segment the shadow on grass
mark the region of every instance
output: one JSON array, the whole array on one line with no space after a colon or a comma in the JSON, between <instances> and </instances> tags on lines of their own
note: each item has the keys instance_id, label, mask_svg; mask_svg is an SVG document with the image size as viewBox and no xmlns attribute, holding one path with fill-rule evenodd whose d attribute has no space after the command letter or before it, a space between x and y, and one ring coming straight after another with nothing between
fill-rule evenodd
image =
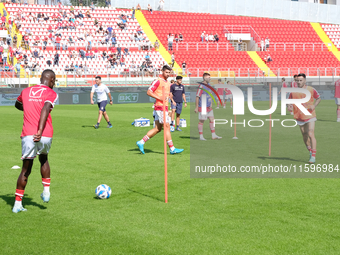
<instances>
[{"instance_id":1,"label":"shadow on grass","mask_svg":"<svg viewBox=\"0 0 340 255\"><path fill-rule=\"evenodd\" d=\"M126 189L129 191L133 193L135 193L149 198L162 202L163 202L165 201L158 198L147 194L141 193L141 192L129 189Z\"/></svg>"},{"instance_id":2,"label":"shadow on grass","mask_svg":"<svg viewBox=\"0 0 340 255\"><path fill-rule=\"evenodd\" d=\"M26 193L23 199L23 206L30 206L30 205L38 207L41 209L46 209L48 208L44 206L33 201L32 202L32 198L28 197L28 193L27 195ZM8 194L6 195L0 195L0 198L6 202L10 207L13 207L15 199L15 196L12 194Z\"/></svg>"},{"instance_id":3,"label":"shadow on grass","mask_svg":"<svg viewBox=\"0 0 340 255\"><path fill-rule=\"evenodd\" d=\"M272 157L266 156L268 157L257 157L260 159L265 160L269 159L276 160L281 160L294 161L296 162L307 163L304 161L293 159L286 157Z\"/></svg>"},{"instance_id":4,"label":"shadow on grass","mask_svg":"<svg viewBox=\"0 0 340 255\"><path fill-rule=\"evenodd\" d=\"M199 140L199 137L183 136L179 136L179 138L188 139L195 140Z\"/></svg>"},{"instance_id":5,"label":"shadow on grass","mask_svg":"<svg viewBox=\"0 0 340 255\"><path fill-rule=\"evenodd\" d=\"M84 125L81 127L86 128L90 128L88 127L94 128L94 125Z\"/></svg>"},{"instance_id":6,"label":"shadow on grass","mask_svg":"<svg viewBox=\"0 0 340 255\"><path fill-rule=\"evenodd\" d=\"M165 153L162 152L158 152L148 149L144 149L144 152L147 153L163 154ZM141 154L142 156L142 154L138 148L134 148L136 149L130 149L127 151L132 151L132 152L134 151L139 152L134 154Z\"/></svg>"}]
</instances>

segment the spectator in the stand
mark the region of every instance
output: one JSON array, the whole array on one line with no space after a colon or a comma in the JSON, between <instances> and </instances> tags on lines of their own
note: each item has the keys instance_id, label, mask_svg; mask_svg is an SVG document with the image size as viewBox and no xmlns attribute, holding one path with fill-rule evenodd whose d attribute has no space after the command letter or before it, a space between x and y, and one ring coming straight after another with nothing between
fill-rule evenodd
<instances>
[{"instance_id":1,"label":"spectator in the stand","mask_svg":"<svg viewBox=\"0 0 340 255\"><path fill-rule=\"evenodd\" d=\"M174 39L173 35L170 35L168 39L168 50L171 51L173 50L173 39Z\"/></svg>"},{"instance_id":2,"label":"spectator in the stand","mask_svg":"<svg viewBox=\"0 0 340 255\"><path fill-rule=\"evenodd\" d=\"M112 36L113 29L111 24L110 24L107 29L109 35Z\"/></svg>"},{"instance_id":3,"label":"spectator in the stand","mask_svg":"<svg viewBox=\"0 0 340 255\"><path fill-rule=\"evenodd\" d=\"M131 18L133 21L135 18L135 11L134 7L132 7Z\"/></svg>"},{"instance_id":4,"label":"spectator in the stand","mask_svg":"<svg viewBox=\"0 0 340 255\"><path fill-rule=\"evenodd\" d=\"M60 50L61 37L59 36L57 36L56 39L56 50Z\"/></svg>"},{"instance_id":5,"label":"spectator in the stand","mask_svg":"<svg viewBox=\"0 0 340 255\"><path fill-rule=\"evenodd\" d=\"M92 41L93 39L91 35L88 35L86 38L88 46L87 48L90 50L92 49Z\"/></svg>"},{"instance_id":6,"label":"spectator in the stand","mask_svg":"<svg viewBox=\"0 0 340 255\"><path fill-rule=\"evenodd\" d=\"M214 35L215 41L216 42L218 43L219 41L219 37L217 33Z\"/></svg>"},{"instance_id":7,"label":"spectator in the stand","mask_svg":"<svg viewBox=\"0 0 340 255\"><path fill-rule=\"evenodd\" d=\"M267 64L267 56L265 55L263 59L265 64Z\"/></svg>"},{"instance_id":8,"label":"spectator in the stand","mask_svg":"<svg viewBox=\"0 0 340 255\"><path fill-rule=\"evenodd\" d=\"M90 59L90 55L89 51L86 51L85 57L87 60Z\"/></svg>"},{"instance_id":9,"label":"spectator in the stand","mask_svg":"<svg viewBox=\"0 0 340 255\"><path fill-rule=\"evenodd\" d=\"M179 36L179 41L182 42L183 42L184 39L182 33L180 33Z\"/></svg>"},{"instance_id":10,"label":"spectator in the stand","mask_svg":"<svg viewBox=\"0 0 340 255\"><path fill-rule=\"evenodd\" d=\"M215 40L215 39L212 33L209 35L209 42L214 42Z\"/></svg>"},{"instance_id":11,"label":"spectator in the stand","mask_svg":"<svg viewBox=\"0 0 340 255\"><path fill-rule=\"evenodd\" d=\"M206 34L205 35L205 41L208 42L209 42L209 37L208 33Z\"/></svg>"},{"instance_id":12,"label":"spectator in the stand","mask_svg":"<svg viewBox=\"0 0 340 255\"><path fill-rule=\"evenodd\" d=\"M172 53L171 58L171 63L172 67L174 67L175 61L175 53Z\"/></svg>"},{"instance_id":13,"label":"spectator in the stand","mask_svg":"<svg viewBox=\"0 0 340 255\"><path fill-rule=\"evenodd\" d=\"M15 66L15 67L17 78L20 78L21 65L18 61Z\"/></svg>"},{"instance_id":14,"label":"spectator in the stand","mask_svg":"<svg viewBox=\"0 0 340 255\"><path fill-rule=\"evenodd\" d=\"M238 46L238 51L241 51L242 44L242 40L240 37L238 40L238 44L237 42Z\"/></svg>"},{"instance_id":15,"label":"spectator in the stand","mask_svg":"<svg viewBox=\"0 0 340 255\"><path fill-rule=\"evenodd\" d=\"M68 46L67 41L68 40L64 39L62 41L62 49L64 50L68 50Z\"/></svg>"},{"instance_id":16,"label":"spectator in the stand","mask_svg":"<svg viewBox=\"0 0 340 255\"><path fill-rule=\"evenodd\" d=\"M54 61L53 65L56 66L54 65L59 66L59 54L57 51L54 56Z\"/></svg>"},{"instance_id":17,"label":"spectator in the stand","mask_svg":"<svg viewBox=\"0 0 340 255\"><path fill-rule=\"evenodd\" d=\"M112 36L114 37L111 37L111 42L114 47L115 47L117 43L116 36Z\"/></svg>"},{"instance_id":18,"label":"spectator in the stand","mask_svg":"<svg viewBox=\"0 0 340 255\"><path fill-rule=\"evenodd\" d=\"M83 0L78 0L79 2L79 6L83 6Z\"/></svg>"},{"instance_id":19,"label":"spectator in the stand","mask_svg":"<svg viewBox=\"0 0 340 255\"><path fill-rule=\"evenodd\" d=\"M85 53L83 49L80 49L79 52L80 56L82 59L83 61L85 57Z\"/></svg>"},{"instance_id":20,"label":"spectator in the stand","mask_svg":"<svg viewBox=\"0 0 340 255\"><path fill-rule=\"evenodd\" d=\"M159 10L162 11L163 11L164 7L164 0L160 0L159 3Z\"/></svg>"},{"instance_id":21,"label":"spectator in the stand","mask_svg":"<svg viewBox=\"0 0 340 255\"><path fill-rule=\"evenodd\" d=\"M150 59L149 53L147 51L145 58L146 61L149 61Z\"/></svg>"},{"instance_id":22,"label":"spectator in the stand","mask_svg":"<svg viewBox=\"0 0 340 255\"><path fill-rule=\"evenodd\" d=\"M159 42L158 41L157 39L154 45L155 50L158 51L160 46Z\"/></svg>"},{"instance_id":23,"label":"spectator in the stand","mask_svg":"<svg viewBox=\"0 0 340 255\"><path fill-rule=\"evenodd\" d=\"M150 13L153 14L153 12L152 8L150 4L148 4L147 8Z\"/></svg>"},{"instance_id":24,"label":"spectator in the stand","mask_svg":"<svg viewBox=\"0 0 340 255\"><path fill-rule=\"evenodd\" d=\"M122 23L117 23L118 27L122 30L124 30L126 28L126 24Z\"/></svg>"},{"instance_id":25,"label":"spectator in the stand","mask_svg":"<svg viewBox=\"0 0 340 255\"><path fill-rule=\"evenodd\" d=\"M92 1L90 7L92 12L93 11L95 10L95 6L93 2Z\"/></svg>"},{"instance_id":26,"label":"spectator in the stand","mask_svg":"<svg viewBox=\"0 0 340 255\"><path fill-rule=\"evenodd\" d=\"M262 38L260 43L261 47L261 51L265 51L264 50L265 45L263 40Z\"/></svg>"},{"instance_id":27,"label":"spectator in the stand","mask_svg":"<svg viewBox=\"0 0 340 255\"><path fill-rule=\"evenodd\" d=\"M121 55L121 50L122 50L120 45L119 43L117 49L118 55Z\"/></svg>"},{"instance_id":28,"label":"spectator in the stand","mask_svg":"<svg viewBox=\"0 0 340 255\"><path fill-rule=\"evenodd\" d=\"M8 45L6 44L4 44L3 48L3 52L2 57L3 65L4 67L7 63L8 48Z\"/></svg>"},{"instance_id":29,"label":"spectator in the stand","mask_svg":"<svg viewBox=\"0 0 340 255\"><path fill-rule=\"evenodd\" d=\"M109 0L105 0L105 3L106 7L110 7L110 1Z\"/></svg>"},{"instance_id":30,"label":"spectator in the stand","mask_svg":"<svg viewBox=\"0 0 340 255\"><path fill-rule=\"evenodd\" d=\"M126 55L130 55L129 50L126 46L124 49L124 53L125 57Z\"/></svg>"},{"instance_id":31,"label":"spectator in the stand","mask_svg":"<svg viewBox=\"0 0 340 255\"><path fill-rule=\"evenodd\" d=\"M52 60L50 56L48 54L47 61L46 62L49 67L52 65Z\"/></svg>"},{"instance_id":32,"label":"spectator in the stand","mask_svg":"<svg viewBox=\"0 0 340 255\"><path fill-rule=\"evenodd\" d=\"M73 43L74 45L75 41L74 43L73 39L71 35L69 35L68 42L71 47Z\"/></svg>"},{"instance_id":33,"label":"spectator in the stand","mask_svg":"<svg viewBox=\"0 0 340 255\"><path fill-rule=\"evenodd\" d=\"M103 61L105 61L108 56L107 57L107 52L104 50L102 54Z\"/></svg>"},{"instance_id":34,"label":"spectator in the stand","mask_svg":"<svg viewBox=\"0 0 340 255\"><path fill-rule=\"evenodd\" d=\"M86 15L87 18L91 18L91 16L89 10L87 10Z\"/></svg>"},{"instance_id":35,"label":"spectator in the stand","mask_svg":"<svg viewBox=\"0 0 340 255\"><path fill-rule=\"evenodd\" d=\"M265 42L265 47L266 51L268 51L270 44L270 39L269 41L268 37L266 37Z\"/></svg>"},{"instance_id":36,"label":"spectator in the stand","mask_svg":"<svg viewBox=\"0 0 340 255\"><path fill-rule=\"evenodd\" d=\"M185 61L183 61L182 65L183 75L185 75L187 67L187 65Z\"/></svg>"},{"instance_id":37,"label":"spectator in the stand","mask_svg":"<svg viewBox=\"0 0 340 255\"><path fill-rule=\"evenodd\" d=\"M125 64L125 60L124 56L121 56L120 61L121 68L123 65L126 66Z\"/></svg>"},{"instance_id":38,"label":"spectator in the stand","mask_svg":"<svg viewBox=\"0 0 340 255\"><path fill-rule=\"evenodd\" d=\"M174 39L176 42L177 44L179 40L177 33L176 33L174 37Z\"/></svg>"},{"instance_id":39,"label":"spectator in the stand","mask_svg":"<svg viewBox=\"0 0 340 255\"><path fill-rule=\"evenodd\" d=\"M39 58L39 54L37 49L36 48L33 52L33 57L35 58Z\"/></svg>"},{"instance_id":40,"label":"spectator in the stand","mask_svg":"<svg viewBox=\"0 0 340 255\"><path fill-rule=\"evenodd\" d=\"M267 58L267 62L268 64L273 61L270 55L268 54Z\"/></svg>"},{"instance_id":41,"label":"spectator in the stand","mask_svg":"<svg viewBox=\"0 0 340 255\"><path fill-rule=\"evenodd\" d=\"M136 10L141 10L141 7L139 3L138 4L136 7Z\"/></svg>"}]
</instances>

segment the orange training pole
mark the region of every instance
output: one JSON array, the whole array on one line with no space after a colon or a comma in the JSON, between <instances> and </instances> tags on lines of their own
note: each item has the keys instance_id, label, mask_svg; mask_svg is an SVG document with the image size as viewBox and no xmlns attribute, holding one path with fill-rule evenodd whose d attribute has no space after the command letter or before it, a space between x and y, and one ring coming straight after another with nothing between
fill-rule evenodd
<instances>
[{"instance_id":1,"label":"orange training pole","mask_svg":"<svg viewBox=\"0 0 340 255\"><path fill-rule=\"evenodd\" d=\"M167 150L166 133L167 129L166 124L167 123L166 120L167 120L166 115L165 105L169 105L168 104L166 100L165 91L164 85L162 88L163 98L163 129L164 137L164 162L165 180L165 203L169 202L168 201L168 197L167 182Z\"/></svg>"},{"instance_id":2,"label":"orange training pole","mask_svg":"<svg viewBox=\"0 0 340 255\"><path fill-rule=\"evenodd\" d=\"M269 156L271 156L271 133L272 129L271 116L272 116L270 113L269 120L270 118L269 124L270 122L269 129ZM269 83L269 107L270 109L272 104L271 99L271 83Z\"/></svg>"}]
</instances>

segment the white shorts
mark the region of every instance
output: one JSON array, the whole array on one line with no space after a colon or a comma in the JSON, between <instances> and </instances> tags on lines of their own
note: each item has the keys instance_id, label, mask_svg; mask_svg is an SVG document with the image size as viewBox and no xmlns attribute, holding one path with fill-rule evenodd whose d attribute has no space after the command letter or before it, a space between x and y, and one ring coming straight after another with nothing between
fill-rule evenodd
<instances>
[{"instance_id":1,"label":"white shorts","mask_svg":"<svg viewBox=\"0 0 340 255\"><path fill-rule=\"evenodd\" d=\"M203 113L199 112L199 117L198 115L199 120L207 120L207 118L214 117L213 111L212 109L209 113L208 111L206 115L202 115L202 114Z\"/></svg>"},{"instance_id":2,"label":"white shorts","mask_svg":"<svg viewBox=\"0 0 340 255\"><path fill-rule=\"evenodd\" d=\"M48 154L51 147L52 142L52 138L46 137L41 137L41 139L38 143L33 141L33 136L24 136L26 137L22 137L22 155L21 160L28 159L34 159L37 155L44 154Z\"/></svg>"},{"instance_id":3,"label":"white shorts","mask_svg":"<svg viewBox=\"0 0 340 255\"><path fill-rule=\"evenodd\" d=\"M228 94L230 95L225 95L224 99L226 100L231 99L232 99L232 94Z\"/></svg>"},{"instance_id":4,"label":"white shorts","mask_svg":"<svg viewBox=\"0 0 340 255\"><path fill-rule=\"evenodd\" d=\"M154 111L155 117L155 121L159 121L159 123L163 124L164 122L163 113L164 112L160 110L156 110ZM171 123L171 119L168 115L168 111L166 111L166 122L170 124Z\"/></svg>"},{"instance_id":5,"label":"white shorts","mask_svg":"<svg viewBox=\"0 0 340 255\"><path fill-rule=\"evenodd\" d=\"M335 101L336 105L340 105L340 98L335 98Z\"/></svg>"},{"instance_id":6,"label":"white shorts","mask_svg":"<svg viewBox=\"0 0 340 255\"><path fill-rule=\"evenodd\" d=\"M315 116L314 118L312 118L307 121L300 121L296 120L297 124L297 125L302 126L306 124L307 123L311 122L315 122L317 120Z\"/></svg>"}]
</instances>

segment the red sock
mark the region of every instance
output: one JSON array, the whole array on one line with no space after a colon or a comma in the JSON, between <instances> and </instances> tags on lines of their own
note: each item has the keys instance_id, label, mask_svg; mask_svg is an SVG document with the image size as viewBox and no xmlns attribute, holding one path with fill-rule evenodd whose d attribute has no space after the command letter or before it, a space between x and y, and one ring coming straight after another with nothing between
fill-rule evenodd
<instances>
[{"instance_id":1,"label":"red sock","mask_svg":"<svg viewBox=\"0 0 340 255\"><path fill-rule=\"evenodd\" d=\"M214 122L210 122L209 124L211 131L211 133L215 133L215 131Z\"/></svg>"},{"instance_id":2,"label":"red sock","mask_svg":"<svg viewBox=\"0 0 340 255\"><path fill-rule=\"evenodd\" d=\"M340 109L337 109L337 118L340 118Z\"/></svg>"},{"instance_id":3,"label":"red sock","mask_svg":"<svg viewBox=\"0 0 340 255\"><path fill-rule=\"evenodd\" d=\"M24 190L22 190L16 189L15 196L15 200L18 201L22 201L22 199L24 195Z\"/></svg>"},{"instance_id":4,"label":"red sock","mask_svg":"<svg viewBox=\"0 0 340 255\"><path fill-rule=\"evenodd\" d=\"M312 157L316 157L316 148L314 151L312 148L311 152L312 150Z\"/></svg>"},{"instance_id":5,"label":"red sock","mask_svg":"<svg viewBox=\"0 0 340 255\"><path fill-rule=\"evenodd\" d=\"M167 141L167 143L170 149L173 147L174 147L172 140L168 140L170 141Z\"/></svg>"},{"instance_id":6,"label":"red sock","mask_svg":"<svg viewBox=\"0 0 340 255\"><path fill-rule=\"evenodd\" d=\"M198 123L198 128L200 136L201 135L203 135L203 123Z\"/></svg>"},{"instance_id":7,"label":"red sock","mask_svg":"<svg viewBox=\"0 0 340 255\"><path fill-rule=\"evenodd\" d=\"M150 138L146 135L145 135L142 140L145 142L149 140Z\"/></svg>"},{"instance_id":8,"label":"red sock","mask_svg":"<svg viewBox=\"0 0 340 255\"><path fill-rule=\"evenodd\" d=\"M309 151L310 153L312 149L311 150L311 146L306 146L306 147Z\"/></svg>"},{"instance_id":9,"label":"red sock","mask_svg":"<svg viewBox=\"0 0 340 255\"><path fill-rule=\"evenodd\" d=\"M44 187L49 187L50 185L50 183L51 179L49 178L42 178L42 183Z\"/></svg>"}]
</instances>

